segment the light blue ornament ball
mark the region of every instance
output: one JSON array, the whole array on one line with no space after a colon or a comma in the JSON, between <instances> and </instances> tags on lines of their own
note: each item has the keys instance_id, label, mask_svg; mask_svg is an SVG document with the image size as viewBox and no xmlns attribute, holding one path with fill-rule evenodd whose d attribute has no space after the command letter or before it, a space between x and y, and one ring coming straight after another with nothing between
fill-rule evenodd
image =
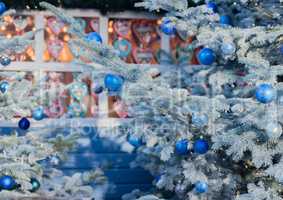
<instances>
[{"instance_id":1,"label":"light blue ornament ball","mask_svg":"<svg viewBox=\"0 0 283 200\"><path fill-rule=\"evenodd\" d=\"M0 90L3 94L4 93L8 90L9 86L9 83L6 81L4 81L0 83Z\"/></svg>"},{"instance_id":2,"label":"light blue ornament ball","mask_svg":"<svg viewBox=\"0 0 283 200\"><path fill-rule=\"evenodd\" d=\"M206 65L210 65L214 63L216 58L216 56L213 50L209 48L204 48L200 50L197 57L198 57L198 60L201 64Z\"/></svg>"},{"instance_id":3,"label":"light blue ornament ball","mask_svg":"<svg viewBox=\"0 0 283 200\"><path fill-rule=\"evenodd\" d=\"M7 9L5 3L1 1L0 4L0 15L2 15Z\"/></svg>"},{"instance_id":4,"label":"light blue ornament ball","mask_svg":"<svg viewBox=\"0 0 283 200\"><path fill-rule=\"evenodd\" d=\"M130 144L136 148L140 147L141 145L142 147L142 141L140 137L133 135L129 135L127 139Z\"/></svg>"},{"instance_id":5,"label":"light blue ornament ball","mask_svg":"<svg viewBox=\"0 0 283 200\"><path fill-rule=\"evenodd\" d=\"M15 189L15 188L17 185L14 178L8 175L3 175L5 176L1 176L0 179L0 189L7 190L11 190Z\"/></svg>"},{"instance_id":6,"label":"light blue ornament ball","mask_svg":"<svg viewBox=\"0 0 283 200\"><path fill-rule=\"evenodd\" d=\"M32 115L33 119L37 120L38 121L42 120L42 118L43 120L45 116L43 108L39 107L40 108L35 108L37 109L33 110Z\"/></svg>"},{"instance_id":7,"label":"light blue ornament ball","mask_svg":"<svg viewBox=\"0 0 283 200\"><path fill-rule=\"evenodd\" d=\"M200 114L194 113L192 116L192 124L197 127L200 128L206 126L208 123L208 116L205 114Z\"/></svg>"},{"instance_id":8,"label":"light blue ornament ball","mask_svg":"<svg viewBox=\"0 0 283 200\"><path fill-rule=\"evenodd\" d=\"M272 102L275 99L276 93L273 87L269 84L263 83L264 84L260 84L257 88L256 91L255 96L257 100L258 101L265 104L268 103Z\"/></svg>"},{"instance_id":9,"label":"light blue ornament ball","mask_svg":"<svg viewBox=\"0 0 283 200\"><path fill-rule=\"evenodd\" d=\"M104 79L104 83L106 88L110 91L115 92L120 91L122 87L124 82L123 78L117 75L109 74L107 74Z\"/></svg>"},{"instance_id":10,"label":"light blue ornament ball","mask_svg":"<svg viewBox=\"0 0 283 200\"><path fill-rule=\"evenodd\" d=\"M194 146L193 148L195 153L202 154L204 154L208 151L209 147L209 146L207 141L202 139L199 139L195 141Z\"/></svg>"},{"instance_id":11,"label":"light blue ornament ball","mask_svg":"<svg viewBox=\"0 0 283 200\"><path fill-rule=\"evenodd\" d=\"M206 193L208 190L208 186L206 182L198 181L195 185L195 191L198 193L203 194L201 193Z\"/></svg>"},{"instance_id":12,"label":"light blue ornament ball","mask_svg":"<svg viewBox=\"0 0 283 200\"><path fill-rule=\"evenodd\" d=\"M86 37L87 40L91 41L95 41L101 44L102 42L102 37L96 32L90 32L92 33L88 33Z\"/></svg>"},{"instance_id":13,"label":"light blue ornament ball","mask_svg":"<svg viewBox=\"0 0 283 200\"><path fill-rule=\"evenodd\" d=\"M220 24L223 25L228 26L226 25L231 26L232 26L232 18L228 15L224 15L220 16Z\"/></svg>"},{"instance_id":14,"label":"light blue ornament ball","mask_svg":"<svg viewBox=\"0 0 283 200\"><path fill-rule=\"evenodd\" d=\"M171 20L167 19L166 19L164 20L163 21L161 25L160 24L161 31L167 35L174 35L176 33L176 29L174 24L173 24Z\"/></svg>"},{"instance_id":15,"label":"light blue ornament ball","mask_svg":"<svg viewBox=\"0 0 283 200\"><path fill-rule=\"evenodd\" d=\"M6 66L7 66L11 63L11 59L8 57L2 57L1 59L0 57L0 61L1 65Z\"/></svg>"},{"instance_id":16,"label":"light blue ornament ball","mask_svg":"<svg viewBox=\"0 0 283 200\"><path fill-rule=\"evenodd\" d=\"M189 141L187 139L184 139L177 141L175 145L175 150L177 154L181 155L185 155L189 153Z\"/></svg>"},{"instance_id":17,"label":"light blue ornament ball","mask_svg":"<svg viewBox=\"0 0 283 200\"><path fill-rule=\"evenodd\" d=\"M207 5L207 7L213 11L215 13L216 13L218 8L217 9L217 4L214 2L209 2Z\"/></svg>"},{"instance_id":18,"label":"light blue ornament ball","mask_svg":"<svg viewBox=\"0 0 283 200\"><path fill-rule=\"evenodd\" d=\"M273 139L275 140L279 138L280 138L280 137L282 134L282 129L281 125L277 122L271 122L273 121L269 122L268 123L265 127L265 131L269 139Z\"/></svg>"},{"instance_id":19,"label":"light blue ornament ball","mask_svg":"<svg viewBox=\"0 0 283 200\"><path fill-rule=\"evenodd\" d=\"M235 53L236 49L235 44L233 43L223 43L221 46L221 52L225 55L233 55Z\"/></svg>"}]
</instances>

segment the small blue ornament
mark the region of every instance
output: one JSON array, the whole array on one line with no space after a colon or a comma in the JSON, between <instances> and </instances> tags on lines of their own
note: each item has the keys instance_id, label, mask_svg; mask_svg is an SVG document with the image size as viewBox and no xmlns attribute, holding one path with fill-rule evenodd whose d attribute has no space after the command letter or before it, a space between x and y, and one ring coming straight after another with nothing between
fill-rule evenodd
<instances>
[{"instance_id":1,"label":"small blue ornament","mask_svg":"<svg viewBox=\"0 0 283 200\"><path fill-rule=\"evenodd\" d=\"M199 114L193 113L192 118L192 124L197 127L200 128L208 124L208 116L205 114Z\"/></svg>"},{"instance_id":2,"label":"small blue ornament","mask_svg":"<svg viewBox=\"0 0 283 200\"><path fill-rule=\"evenodd\" d=\"M37 120L38 121L42 120L42 118L43 120L45 116L44 111L42 107L38 107L40 108L35 108L37 109L33 110L32 115L33 119Z\"/></svg>"},{"instance_id":3,"label":"small blue ornament","mask_svg":"<svg viewBox=\"0 0 283 200\"><path fill-rule=\"evenodd\" d=\"M228 15L224 15L220 16L220 24L223 25L227 25L232 26L232 18Z\"/></svg>"},{"instance_id":4,"label":"small blue ornament","mask_svg":"<svg viewBox=\"0 0 283 200\"><path fill-rule=\"evenodd\" d=\"M21 119L18 123L18 127L23 130L27 130L30 126L30 123L28 119L24 117L24 118Z\"/></svg>"},{"instance_id":5,"label":"small blue ornament","mask_svg":"<svg viewBox=\"0 0 283 200\"><path fill-rule=\"evenodd\" d=\"M133 135L129 135L127 139L130 144L136 148L140 147L140 145L141 147L143 143L142 142L141 138L137 136Z\"/></svg>"},{"instance_id":6,"label":"small blue ornament","mask_svg":"<svg viewBox=\"0 0 283 200\"><path fill-rule=\"evenodd\" d=\"M171 20L167 19L165 19L160 26L161 29L163 33L165 33L167 35L172 35L176 33L176 29L174 24L173 24Z\"/></svg>"},{"instance_id":7,"label":"small blue ornament","mask_svg":"<svg viewBox=\"0 0 283 200\"><path fill-rule=\"evenodd\" d=\"M0 15L1 15L7 10L6 6L4 2L0 2Z\"/></svg>"},{"instance_id":8,"label":"small blue ornament","mask_svg":"<svg viewBox=\"0 0 283 200\"><path fill-rule=\"evenodd\" d=\"M86 39L90 41L95 41L101 44L102 42L102 37L96 32L92 32L88 34L87 33Z\"/></svg>"},{"instance_id":9,"label":"small blue ornament","mask_svg":"<svg viewBox=\"0 0 283 200\"><path fill-rule=\"evenodd\" d=\"M272 102L274 100L275 96L275 91L272 86L273 85L262 83L264 84L260 84L257 88L256 91L255 96L257 100L258 101L265 104L268 103Z\"/></svg>"},{"instance_id":10,"label":"small blue ornament","mask_svg":"<svg viewBox=\"0 0 283 200\"><path fill-rule=\"evenodd\" d=\"M102 93L104 89L103 86L95 86L93 90L95 94L98 94Z\"/></svg>"},{"instance_id":11,"label":"small blue ornament","mask_svg":"<svg viewBox=\"0 0 283 200\"><path fill-rule=\"evenodd\" d=\"M7 190L13 190L17 185L13 177L7 175L3 175L5 176L0 177L0 189Z\"/></svg>"},{"instance_id":12,"label":"small blue ornament","mask_svg":"<svg viewBox=\"0 0 283 200\"><path fill-rule=\"evenodd\" d=\"M0 90L3 94L4 93L8 90L9 86L9 83L6 81L4 81L0 83Z\"/></svg>"},{"instance_id":13,"label":"small blue ornament","mask_svg":"<svg viewBox=\"0 0 283 200\"><path fill-rule=\"evenodd\" d=\"M208 142L206 140L200 139L198 140L196 140L194 144L194 151L195 153L204 154L208 151L209 147Z\"/></svg>"},{"instance_id":14,"label":"small blue ornament","mask_svg":"<svg viewBox=\"0 0 283 200\"><path fill-rule=\"evenodd\" d=\"M124 80L123 79L122 77L116 75L108 74L107 74L104 79L104 83L106 88L110 91L115 92L120 91L123 85Z\"/></svg>"},{"instance_id":15,"label":"small blue ornament","mask_svg":"<svg viewBox=\"0 0 283 200\"><path fill-rule=\"evenodd\" d=\"M198 57L198 61L202 64L205 65L209 65L213 64L216 58L216 56L213 50L209 48L202 48L204 49L200 50L197 57Z\"/></svg>"},{"instance_id":16,"label":"small blue ornament","mask_svg":"<svg viewBox=\"0 0 283 200\"><path fill-rule=\"evenodd\" d=\"M215 14L217 11L217 4L214 2L209 2L207 5L208 8L211 9Z\"/></svg>"},{"instance_id":17,"label":"small blue ornament","mask_svg":"<svg viewBox=\"0 0 283 200\"><path fill-rule=\"evenodd\" d=\"M175 149L178 154L180 155L184 155L188 154L189 150L189 141L187 139L183 139L178 141L177 141L175 145Z\"/></svg>"},{"instance_id":18,"label":"small blue ornament","mask_svg":"<svg viewBox=\"0 0 283 200\"><path fill-rule=\"evenodd\" d=\"M1 65L6 66L7 66L11 63L11 59L8 57L2 57L1 59L0 57L0 61Z\"/></svg>"},{"instance_id":19,"label":"small blue ornament","mask_svg":"<svg viewBox=\"0 0 283 200\"><path fill-rule=\"evenodd\" d=\"M31 188L30 192L36 192L40 187L40 183L37 179L33 178L32 177L30 182L32 186L32 190Z\"/></svg>"},{"instance_id":20,"label":"small blue ornament","mask_svg":"<svg viewBox=\"0 0 283 200\"><path fill-rule=\"evenodd\" d=\"M208 187L207 183L199 181L195 184L195 189L197 193L206 193L208 191Z\"/></svg>"}]
</instances>

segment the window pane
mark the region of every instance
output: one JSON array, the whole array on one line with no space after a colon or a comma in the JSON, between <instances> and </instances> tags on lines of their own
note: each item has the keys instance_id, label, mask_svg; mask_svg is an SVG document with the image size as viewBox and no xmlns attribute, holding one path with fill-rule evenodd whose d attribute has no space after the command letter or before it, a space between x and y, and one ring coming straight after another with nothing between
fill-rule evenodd
<instances>
[{"instance_id":1,"label":"window pane","mask_svg":"<svg viewBox=\"0 0 283 200\"><path fill-rule=\"evenodd\" d=\"M177 64L198 64L198 62L195 55L196 50L192 51L191 52L190 45L194 39L194 37L189 37L186 39L182 38L177 34L176 34L170 38L170 45L172 57L173 57Z\"/></svg>"},{"instance_id":2,"label":"window pane","mask_svg":"<svg viewBox=\"0 0 283 200\"><path fill-rule=\"evenodd\" d=\"M120 57L128 63L143 64L157 64L158 62L157 56L161 46L161 43L159 31L158 20L142 19L110 19L108 26L109 40L109 44L114 46L114 48L118 49L120 53Z\"/></svg>"},{"instance_id":3,"label":"window pane","mask_svg":"<svg viewBox=\"0 0 283 200\"><path fill-rule=\"evenodd\" d=\"M68 32L67 34L68 28L69 27L55 17L53 16L48 16L46 17L45 18L45 31L44 35L45 43L44 61L47 62L70 62L73 60L73 56L70 48L68 44L68 42L71 38L70 34ZM80 21L83 25L85 27L83 32L87 33L95 31L99 32L99 19L96 17L78 17L75 19L80 20Z\"/></svg>"},{"instance_id":4,"label":"window pane","mask_svg":"<svg viewBox=\"0 0 283 200\"><path fill-rule=\"evenodd\" d=\"M23 35L24 33L35 30L34 20L34 16L24 15L16 15L14 16L5 16L3 21L4 22L0 24L0 34L1 36L5 36L7 39L12 38L15 36ZM14 50L8 50L3 54L7 54L12 60L13 61L35 61L34 43L32 45L25 48L26 49Z\"/></svg>"}]
</instances>

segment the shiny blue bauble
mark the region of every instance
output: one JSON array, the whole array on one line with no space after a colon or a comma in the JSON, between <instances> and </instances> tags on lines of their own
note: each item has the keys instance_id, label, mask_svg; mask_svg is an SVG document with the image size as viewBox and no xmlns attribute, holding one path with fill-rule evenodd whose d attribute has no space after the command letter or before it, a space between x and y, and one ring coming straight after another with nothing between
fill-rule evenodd
<instances>
[{"instance_id":1,"label":"shiny blue bauble","mask_svg":"<svg viewBox=\"0 0 283 200\"><path fill-rule=\"evenodd\" d=\"M160 24L161 31L167 35L174 35L176 33L176 29L174 25L171 20L167 19L163 20L163 21L161 25Z\"/></svg>"},{"instance_id":2,"label":"shiny blue bauble","mask_svg":"<svg viewBox=\"0 0 283 200\"><path fill-rule=\"evenodd\" d=\"M142 142L141 138L137 136L133 135L129 135L127 139L130 144L136 148L140 147L140 145L141 147L143 143Z\"/></svg>"},{"instance_id":3,"label":"shiny blue bauble","mask_svg":"<svg viewBox=\"0 0 283 200\"><path fill-rule=\"evenodd\" d=\"M194 146L193 148L195 153L202 154L204 154L208 151L209 147L209 146L207 141L202 139L199 139L195 141Z\"/></svg>"},{"instance_id":4,"label":"shiny blue bauble","mask_svg":"<svg viewBox=\"0 0 283 200\"><path fill-rule=\"evenodd\" d=\"M27 130L30 126L30 121L26 118L25 117L21 119L18 123L18 127L23 130Z\"/></svg>"},{"instance_id":5,"label":"shiny blue bauble","mask_svg":"<svg viewBox=\"0 0 283 200\"><path fill-rule=\"evenodd\" d=\"M30 182L32 186L32 190L31 188L30 192L36 192L40 187L41 186L39 181L37 179L33 178L32 177Z\"/></svg>"},{"instance_id":6,"label":"shiny blue bauble","mask_svg":"<svg viewBox=\"0 0 283 200\"><path fill-rule=\"evenodd\" d=\"M205 114L198 114L194 113L192 116L192 123L195 127L200 128L206 126L208 123L208 116Z\"/></svg>"},{"instance_id":7,"label":"shiny blue bauble","mask_svg":"<svg viewBox=\"0 0 283 200\"><path fill-rule=\"evenodd\" d=\"M94 89L93 89L95 94L99 94L103 92L104 89L103 86L95 86Z\"/></svg>"},{"instance_id":8,"label":"shiny blue bauble","mask_svg":"<svg viewBox=\"0 0 283 200\"><path fill-rule=\"evenodd\" d=\"M0 15L1 15L7 10L6 6L4 2L0 2Z\"/></svg>"},{"instance_id":9,"label":"shiny blue bauble","mask_svg":"<svg viewBox=\"0 0 283 200\"><path fill-rule=\"evenodd\" d=\"M32 115L33 119L37 120L38 121L42 120L42 118L43 120L45 116L43 108L39 107L40 108L35 108L37 109L33 110Z\"/></svg>"},{"instance_id":10,"label":"shiny blue bauble","mask_svg":"<svg viewBox=\"0 0 283 200\"><path fill-rule=\"evenodd\" d=\"M102 42L102 37L96 32L90 32L92 33L88 33L86 37L87 40L91 41L95 41L101 44Z\"/></svg>"},{"instance_id":11,"label":"shiny blue bauble","mask_svg":"<svg viewBox=\"0 0 283 200\"><path fill-rule=\"evenodd\" d=\"M213 12L217 12L217 4L214 2L209 2L207 5L207 7L213 11Z\"/></svg>"},{"instance_id":12,"label":"shiny blue bauble","mask_svg":"<svg viewBox=\"0 0 283 200\"><path fill-rule=\"evenodd\" d=\"M0 83L0 90L3 94L4 93L8 90L9 86L9 83L6 81L4 81Z\"/></svg>"},{"instance_id":13,"label":"shiny blue bauble","mask_svg":"<svg viewBox=\"0 0 283 200\"><path fill-rule=\"evenodd\" d=\"M184 139L177 141L175 145L175 150L177 154L181 155L185 155L189 153L189 141L187 139Z\"/></svg>"},{"instance_id":14,"label":"shiny blue bauble","mask_svg":"<svg viewBox=\"0 0 283 200\"><path fill-rule=\"evenodd\" d=\"M197 57L198 57L198 60L201 64L206 65L210 65L214 63L216 58L216 56L213 50L209 48L204 48L200 50Z\"/></svg>"},{"instance_id":15,"label":"shiny blue bauble","mask_svg":"<svg viewBox=\"0 0 283 200\"><path fill-rule=\"evenodd\" d=\"M107 74L104 79L104 83L106 88L110 91L115 92L120 91L123 85L124 80L123 79L122 77L116 75L108 74Z\"/></svg>"},{"instance_id":16,"label":"shiny blue bauble","mask_svg":"<svg viewBox=\"0 0 283 200\"><path fill-rule=\"evenodd\" d=\"M0 178L0 189L7 190L13 190L17 185L14 178L10 176L6 175L2 176Z\"/></svg>"},{"instance_id":17,"label":"shiny blue bauble","mask_svg":"<svg viewBox=\"0 0 283 200\"><path fill-rule=\"evenodd\" d=\"M268 103L272 102L275 99L276 93L272 86L273 85L262 83L264 84L260 84L257 88L255 94L255 96L257 100L258 101L265 104Z\"/></svg>"},{"instance_id":18,"label":"shiny blue bauble","mask_svg":"<svg viewBox=\"0 0 283 200\"><path fill-rule=\"evenodd\" d=\"M220 16L220 24L223 25L227 25L232 26L232 18L228 15L224 15Z\"/></svg>"},{"instance_id":19,"label":"shiny blue bauble","mask_svg":"<svg viewBox=\"0 0 283 200\"><path fill-rule=\"evenodd\" d=\"M195 190L196 192L201 194L202 193L206 193L208 190L208 184L204 182L198 181L195 185Z\"/></svg>"},{"instance_id":20,"label":"shiny blue bauble","mask_svg":"<svg viewBox=\"0 0 283 200\"><path fill-rule=\"evenodd\" d=\"M1 59L0 57L0 61L1 65L6 66L7 66L11 63L11 59L8 57L2 57Z\"/></svg>"}]
</instances>

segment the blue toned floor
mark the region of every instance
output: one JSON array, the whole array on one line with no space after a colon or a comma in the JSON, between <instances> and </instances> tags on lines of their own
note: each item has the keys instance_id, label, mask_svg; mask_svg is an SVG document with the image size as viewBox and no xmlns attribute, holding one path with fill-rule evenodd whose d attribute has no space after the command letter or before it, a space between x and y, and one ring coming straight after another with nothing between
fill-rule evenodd
<instances>
[{"instance_id":1,"label":"blue toned floor","mask_svg":"<svg viewBox=\"0 0 283 200\"><path fill-rule=\"evenodd\" d=\"M87 171L93 169L97 166L102 166L104 170L105 174L108 178L109 182L115 185L107 193L106 200L120 200L122 195L130 192L135 189L139 189L143 191L149 190L152 186L152 182L153 178L148 172L140 168L131 169L129 166L130 162L134 160L136 156L135 153L131 154L126 153L121 151L119 146L105 139L98 138L95 133L97 132L92 128L87 131L88 133L84 135L78 140L79 146L80 147L68 153L68 159L58 167L60 169L65 172L66 175L70 175L77 172ZM8 128L0 128L0 132L9 135L12 129ZM65 129L64 133L68 134L68 130ZM20 131L20 135L24 135L24 132Z\"/></svg>"}]
</instances>

